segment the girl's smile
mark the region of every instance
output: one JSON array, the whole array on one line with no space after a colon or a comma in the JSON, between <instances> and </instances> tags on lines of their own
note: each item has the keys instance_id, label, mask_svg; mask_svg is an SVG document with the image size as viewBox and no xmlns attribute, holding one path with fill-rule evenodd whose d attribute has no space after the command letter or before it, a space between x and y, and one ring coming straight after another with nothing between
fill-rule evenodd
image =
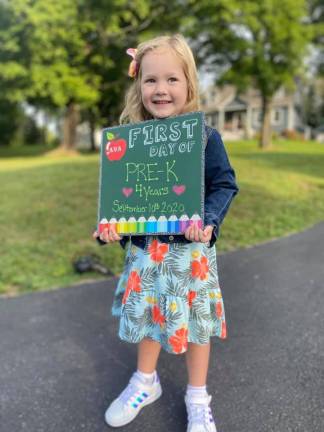
<instances>
[{"instance_id":1,"label":"girl's smile","mask_svg":"<svg viewBox=\"0 0 324 432\"><path fill-rule=\"evenodd\" d=\"M145 54L142 60L141 67L142 71L141 82L141 92L143 105L150 114L155 118L165 118L171 116L175 116L183 113L187 102L188 92L187 80L183 70L181 62L171 50L163 49L156 49Z\"/></svg>"}]
</instances>

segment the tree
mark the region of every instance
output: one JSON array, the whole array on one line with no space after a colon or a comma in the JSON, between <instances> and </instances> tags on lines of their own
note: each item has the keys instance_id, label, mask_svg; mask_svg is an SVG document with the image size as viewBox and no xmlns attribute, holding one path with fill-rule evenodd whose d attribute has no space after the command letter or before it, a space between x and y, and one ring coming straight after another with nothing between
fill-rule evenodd
<instances>
[{"instance_id":1,"label":"tree","mask_svg":"<svg viewBox=\"0 0 324 432\"><path fill-rule=\"evenodd\" d=\"M20 122L22 118L22 110L20 104L24 97L24 93L28 80L27 78L28 74L27 69L19 62L20 52L20 46L23 42L22 34L17 28L16 24L8 6L8 2L4 0L0 2L0 110L1 114L0 121L0 145L9 145L14 138Z\"/></svg>"},{"instance_id":2,"label":"tree","mask_svg":"<svg viewBox=\"0 0 324 432\"><path fill-rule=\"evenodd\" d=\"M311 28L311 42L317 53L316 57L315 74L320 76L324 76L324 4L322 0L307 0L308 16L307 22Z\"/></svg>"},{"instance_id":3,"label":"tree","mask_svg":"<svg viewBox=\"0 0 324 432\"><path fill-rule=\"evenodd\" d=\"M125 50L130 47L136 47L140 42L163 32L173 32L178 29L184 13L184 6L182 1L169 2L165 0L154 0L115 1L107 0L95 1L85 0L81 10L82 22L88 22L87 30L84 35L88 42L87 69L100 76L99 93L99 98L96 104L91 106L84 114L84 118L89 121L90 129L93 133L96 125L105 125L117 123L124 103L124 97L125 91L131 80L127 75L130 59ZM94 148L94 142L92 138L92 148ZM109 9L110 13L103 13ZM160 16L164 17L162 21Z\"/></svg>"},{"instance_id":4,"label":"tree","mask_svg":"<svg viewBox=\"0 0 324 432\"><path fill-rule=\"evenodd\" d=\"M17 44L15 66L25 72L25 80L22 93L25 100L36 107L43 109L56 109L64 112L63 140L62 145L68 148L74 148L76 127L80 117L88 120L93 131L95 124L103 120L108 121L116 120L122 101L121 96L128 82L127 73L129 58L125 52L127 47L136 46L145 32L160 31L169 24L173 29L180 16L177 7L164 0L135 0L131 3L127 0L58 0L52 3L45 0L13 0L6 2L6 10L11 18L10 34L15 38L20 37L20 44ZM161 14L166 18L160 23Z\"/></svg>"},{"instance_id":5,"label":"tree","mask_svg":"<svg viewBox=\"0 0 324 432\"><path fill-rule=\"evenodd\" d=\"M0 70L0 86L6 87L6 92L8 100L27 101L39 108L64 109L64 131L62 145L68 148L74 147L75 141L75 131L78 119L78 107L87 107L96 102L98 98L98 83L100 78L93 73L89 74L84 66L84 59L87 54L87 48L86 41L82 39L81 25L78 20L78 1L60 0L56 2L48 2L44 0L11 0L10 2L4 1L0 2L1 12L1 27L0 40L5 41L0 48L1 65Z\"/></svg>"},{"instance_id":6,"label":"tree","mask_svg":"<svg viewBox=\"0 0 324 432\"><path fill-rule=\"evenodd\" d=\"M83 37L83 27L79 20L78 1L60 0L56 2L48 2L44 0L37 0L29 3L23 0L13 0L16 14L21 17L25 32L27 49L30 54L29 63L31 84L27 93L28 101L35 106L62 109L64 114L63 135L62 146L66 148L74 148L76 137L76 127L78 123L80 109L89 107L98 100L98 85L100 77L88 72L85 66L85 59L87 55L87 42Z\"/></svg>"},{"instance_id":7,"label":"tree","mask_svg":"<svg viewBox=\"0 0 324 432\"><path fill-rule=\"evenodd\" d=\"M271 143L271 133L270 114L272 99L275 92L282 86L293 88L296 76L301 73L303 61L310 35L307 27L303 22L307 14L304 0L265 0L258 2L251 0L203 0L199 2L191 1L192 15L196 18L188 23L186 29L191 37L200 32L195 48L200 62L216 67L221 77L221 82L232 82L240 89L244 89L249 85L254 85L260 90L262 101L262 126L260 146L264 148L269 147Z\"/></svg>"},{"instance_id":8,"label":"tree","mask_svg":"<svg viewBox=\"0 0 324 432\"><path fill-rule=\"evenodd\" d=\"M317 78L313 76L310 80L305 80L303 88L302 101L302 106L303 108L301 113L304 123L311 127L313 129L315 129L323 124L324 120L324 78Z\"/></svg>"},{"instance_id":9,"label":"tree","mask_svg":"<svg viewBox=\"0 0 324 432\"><path fill-rule=\"evenodd\" d=\"M15 20L15 18L10 8L10 3L5 0L0 0L0 81L1 99L10 101L11 102L20 102L24 97L24 91L28 82L28 71L24 64L22 64L22 57L26 58L26 54L20 49L24 42L24 36L19 25Z\"/></svg>"}]
</instances>

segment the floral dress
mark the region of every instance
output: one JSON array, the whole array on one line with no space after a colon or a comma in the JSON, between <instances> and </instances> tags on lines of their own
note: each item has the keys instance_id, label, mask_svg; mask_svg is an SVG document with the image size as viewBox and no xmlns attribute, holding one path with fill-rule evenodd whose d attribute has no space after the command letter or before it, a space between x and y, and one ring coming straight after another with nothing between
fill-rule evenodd
<instances>
[{"instance_id":1,"label":"floral dress","mask_svg":"<svg viewBox=\"0 0 324 432\"><path fill-rule=\"evenodd\" d=\"M170 353L181 354L187 350L188 342L199 344L205 344L209 342L210 336L217 336L223 339L226 338L226 326L223 302L218 280L216 257L216 249L201 243L160 243L156 237L151 235L144 250L130 243L126 255L125 267L117 285L112 308L112 315L120 317L119 336L122 340L135 343L139 342L144 338L150 338L160 343L163 348Z\"/></svg>"}]
</instances>

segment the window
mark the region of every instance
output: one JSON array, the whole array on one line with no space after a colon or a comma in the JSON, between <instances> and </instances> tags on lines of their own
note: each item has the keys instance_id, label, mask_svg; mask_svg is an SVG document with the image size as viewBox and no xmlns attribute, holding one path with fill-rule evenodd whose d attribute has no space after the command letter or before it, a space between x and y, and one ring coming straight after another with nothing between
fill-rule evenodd
<instances>
[{"instance_id":1,"label":"window","mask_svg":"<svg viewBox=\"0 0 324 432\"><path fill-rule=\"evenodd\" d=\"M275 124L280 124L282 120L282 110L280 109L274 109L274 111L272 113L272 123Z\"/></svg>"}]
</instances>

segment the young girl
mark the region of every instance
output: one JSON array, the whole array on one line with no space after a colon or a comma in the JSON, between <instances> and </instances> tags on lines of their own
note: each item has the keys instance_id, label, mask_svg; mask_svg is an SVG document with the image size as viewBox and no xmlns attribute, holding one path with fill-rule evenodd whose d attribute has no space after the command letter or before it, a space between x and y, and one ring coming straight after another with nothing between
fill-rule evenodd
<instances>
[{"instance_id":1,"label":"young girl","mask_svg":"<svg viewBox=\"0 0 324 432\"><path fill-rule=\"evenodd\" d=\"M162 392L156 368L161 347L170 353L179 354L186 352L186 362L188 374L188 383L185 399L188 416L187 432L215 432L216 428L210 408L211 396L207 394L206 383L210 350L210 336L226 337L226 327L223 303L217 272L216 253L214 245L219 232L219 227L237 190L234 172L230 165L221 137L215 129L205 126L206 132L205 165L205 217L203 230L196 225L190 226L183 235L121 237L112 229L93 235L101 242L109 243L119 240L123 247L129 241L124 270L118 283L113 304L112 314L120 317L119 335L121 339L138 344L137 368L125 389L111 404L104 415L108 425L116 427L125 425L133 420L142 408L158 399ZM199 110L197 71L192 53L184 38L180 35L158 37L139 45L137 50L129 49L128 53L133 56L128 73L135 79L126 97L126 105L121 115L121 122L137 122L150 119L159 119Z\"/></svg>"}]
</instances>

